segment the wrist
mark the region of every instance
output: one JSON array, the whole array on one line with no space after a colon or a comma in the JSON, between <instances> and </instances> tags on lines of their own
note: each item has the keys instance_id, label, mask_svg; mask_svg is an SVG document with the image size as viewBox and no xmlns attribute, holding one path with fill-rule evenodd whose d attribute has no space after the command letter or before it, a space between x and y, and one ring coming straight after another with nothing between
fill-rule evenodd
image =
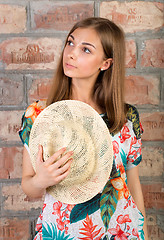
<instances>
[{"instance_id":1,"label":"wrist","mask_svg":"<svg viewBox=\"0 0 164 240\"><path fill-rule=\"evenodd\" d=\"M42 184L42 181L40 180L36 174L35 174L32 179L33 185L39 192L44 193L44 192L46 188L46 186L45 188Z\"/></svg>"}]
</instances>

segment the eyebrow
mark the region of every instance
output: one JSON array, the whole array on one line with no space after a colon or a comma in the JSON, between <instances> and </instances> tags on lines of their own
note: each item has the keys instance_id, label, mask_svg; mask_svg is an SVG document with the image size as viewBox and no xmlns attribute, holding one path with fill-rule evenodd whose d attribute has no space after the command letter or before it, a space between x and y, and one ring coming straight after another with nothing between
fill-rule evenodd
<instances>
[{"instance_id":1,"label":"eyebrow","mask_svg":"<svg viewBox=\"0 0 164 240\"><path fill-rule=\"evenodd\" d=\"M96 49L96 48L93 44L85 42L82 42L82 45L87 45L91 46ZM74 41L75 39L73 35L69 35L69 37L71 37Z\"/></svg>"}]
</instances>

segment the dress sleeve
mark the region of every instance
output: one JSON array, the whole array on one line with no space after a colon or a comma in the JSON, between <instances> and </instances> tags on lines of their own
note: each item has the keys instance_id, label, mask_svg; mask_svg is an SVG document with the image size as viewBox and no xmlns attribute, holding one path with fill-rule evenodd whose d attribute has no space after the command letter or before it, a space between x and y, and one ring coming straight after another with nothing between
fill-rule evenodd
<instances>
[{"instance_id":1,"label":"dress sleeve","mask_svg":"<svg viewBox=\"0 0 164 240\"><path fill-rule=\"evenodd\" d=\"M22 117L22 125L20 130L19 131L19 135L22 142L24 146L28 149L29 143L29 139L30 133L33 123L32 119L30 118L28 118L25 116L26 112L25 112Z\"/></svg>"},{"instance_id":2,"label":"dress sleeve","mask_svg":"<svg viewBox=\"0 0 164 240\"><path fill-rule=\"evenodd\" d=\"M139 114L137 110L134 106L129 105L129 109L127 115L127 119L132 122L132 127L131 132L132 130L130 146L129 151L127 158L127 170L128 170L136 166L140 163L142 159L141 148L142 143L141 142L141 136L143 132L143 129L141 123L140 124Z\"/></svg>"},{"instance_id":3,"label":"dress sleeve","mask_svg":"<svg viewBox=\"0 0 164 240\"><path fill-rule=\"evenodd\" d=\"M31 129L34 122L36 118L39 114L46 106L46 100L40 100L38 101L37 101L28 106L28 107L22 117L22 123L21 127L19 131L19 135L21 140L23 144L29 152L29 141Z\"/></svg>"}]
</instances>

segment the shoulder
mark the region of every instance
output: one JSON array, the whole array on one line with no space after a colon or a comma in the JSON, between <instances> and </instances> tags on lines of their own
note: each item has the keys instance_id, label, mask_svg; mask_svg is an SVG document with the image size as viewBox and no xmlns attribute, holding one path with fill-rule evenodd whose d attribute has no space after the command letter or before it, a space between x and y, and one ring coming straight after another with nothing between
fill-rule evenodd
<instances>
[{"instance_id":1,"label":"shoulder","mask_svg":"<svg viewBox=\"0 0 164 240\"><path fill-rule=\"evenodd\" d=\"M40 100L39 100L29 105L26 110L24 116L25 118L29 118L33 121L31 122L34 122L36 118L40 113L40 112L46 108L46 99L42 99Z\"/></svg>"},{"instance_id":2,"label":"shoulder","mask_svg":"<svg viewBox=\"0 0 164 240\"><path fill-rule=\"evenodd\" d=\"M128 110L126 115L127 121L128 119L131 123L132 121L133 130L135 134L137 139L138 139L142 136L141 135L143 132L142 126L140 122L139 113L136 107L132 106L134 105L127 104L127 106Z\"/></svg>"}]
</instances>

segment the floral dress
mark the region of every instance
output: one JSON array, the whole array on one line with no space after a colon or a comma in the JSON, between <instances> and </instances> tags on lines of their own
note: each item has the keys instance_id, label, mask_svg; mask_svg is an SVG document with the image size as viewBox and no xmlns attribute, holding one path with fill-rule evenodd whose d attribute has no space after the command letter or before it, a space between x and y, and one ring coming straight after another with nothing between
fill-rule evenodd
<instances>
[{"instance_id":1,"label":"floral dress","mask_svg":"<svg viewBox=\"0 0 164 240\"><path fill-rule=\"evenodd\" d=\"M102 191L90 200L81 204L71 205L56 200L50 194L46 193L42 211L38 219L36 226L36 234L33 240L73 240L77 239L90 240L139 240L137 239L144 240L143 226L144 218L142 214L138 209L127 187L127 180L126 171L134 167L139 164L142 158L141 153L141 141L142 127L139 120L138 112L134 106L128 105L129 109L127 115L127 121L122 128L121 131L114 135L112 135L112 139L114 155L113 165L110 177ZM28 146L30 131L34 121L39 114L46 106L46 100L40 100L30 105L27 109L22 118L22 126L19 132L20 137L25 147L29 150ZM106 114L100 114L108 127L109 123Z\"/></svg>"}]
</instances>

